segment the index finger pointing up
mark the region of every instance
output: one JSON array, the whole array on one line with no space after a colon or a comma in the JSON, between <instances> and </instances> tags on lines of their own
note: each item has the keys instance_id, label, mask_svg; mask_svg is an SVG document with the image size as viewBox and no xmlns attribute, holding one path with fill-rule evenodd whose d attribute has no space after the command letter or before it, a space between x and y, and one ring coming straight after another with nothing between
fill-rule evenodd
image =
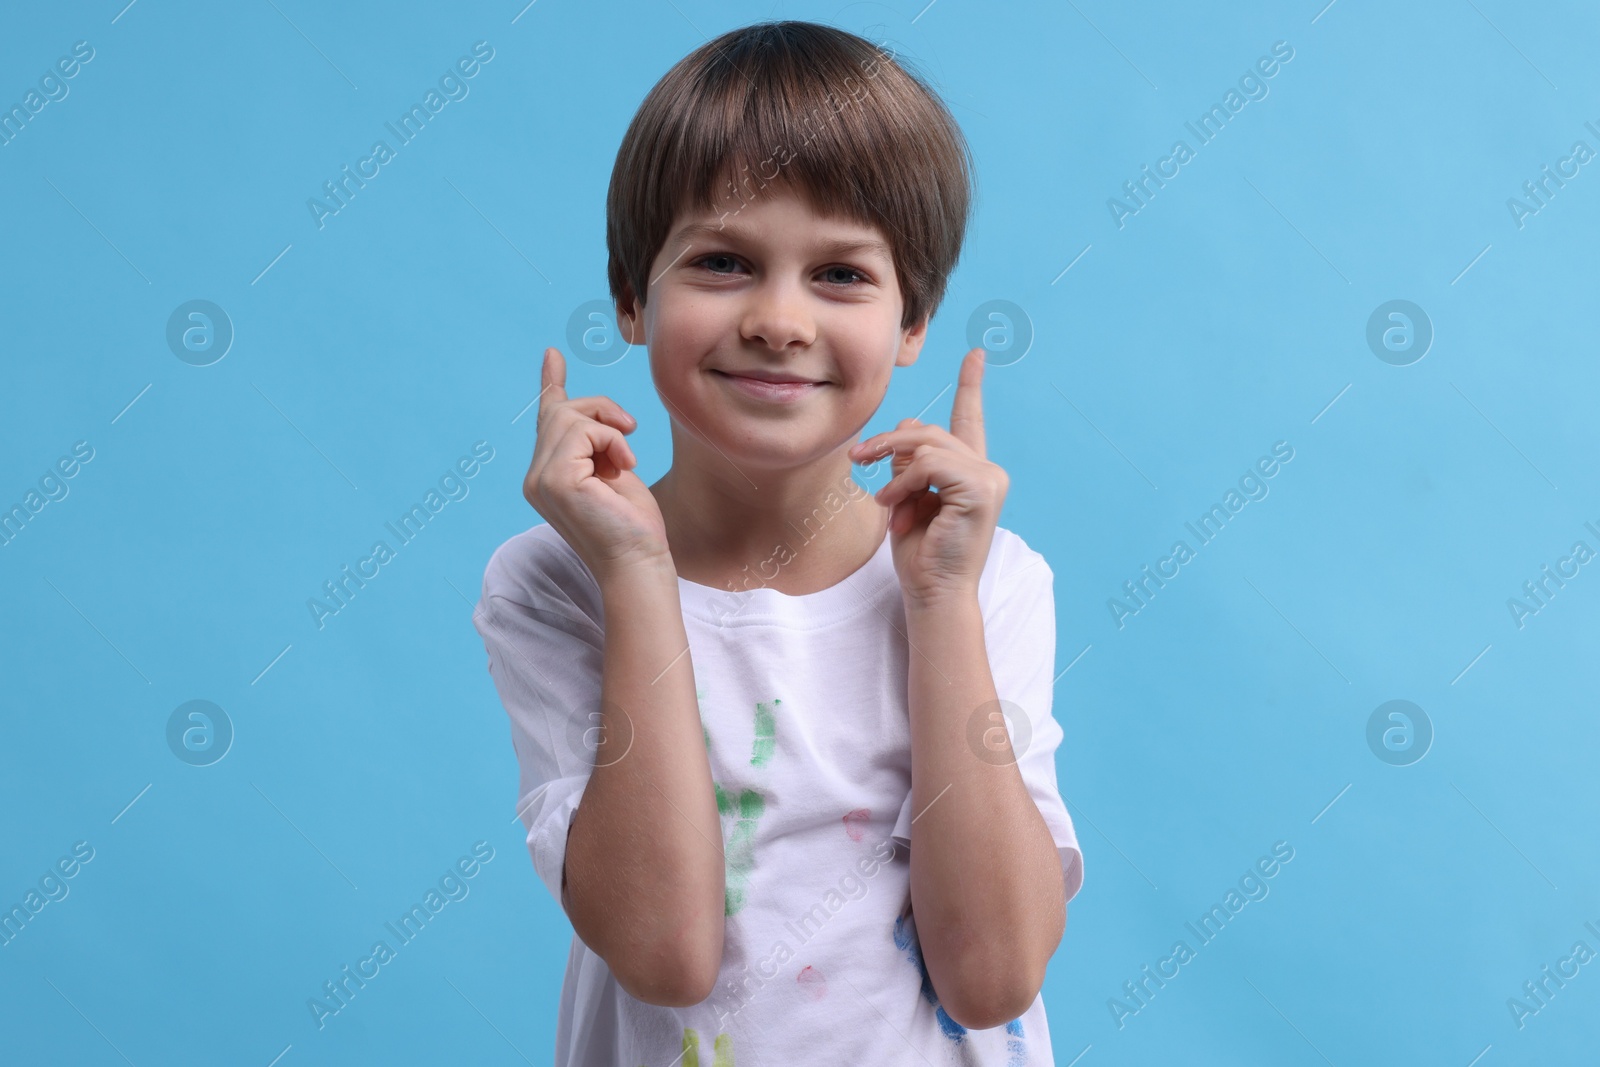
<instances>
[{"instance_id":1,"label":"index finger pointing up","mask_svg":"<svg viewBox=\"0 0 1600 1067\"><path fill-rule=\"evenodd\" d=\"M553 407L557 402L566 400L567 396L564 385L566 374L564 358L557 348L551 347L545 350L541 374L541 391L538 398L539 406L535 421L541 421L547 407Z\"/></svg>"},{"instance_id":2,"label":"index finger pointing up","mask_svg":"<svg viewBox=\"0 0 1600 1067\"><path fill-rule=\"evenodd\" d=\"M980 347L969 350L962 362L950 418L950 433L969 446L981 457L986 457L984 424L981 395L981 386L985 365L985 349Z\"/></svg>"}]
</instances>

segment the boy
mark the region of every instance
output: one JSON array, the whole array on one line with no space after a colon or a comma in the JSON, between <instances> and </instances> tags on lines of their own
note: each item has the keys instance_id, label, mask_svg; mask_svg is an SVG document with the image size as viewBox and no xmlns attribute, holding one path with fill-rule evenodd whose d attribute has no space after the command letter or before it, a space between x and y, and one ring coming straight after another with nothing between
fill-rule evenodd
<instances>
[{"instance_id":1,"label":"boy","mask_svg":"<svg viewBox=\"0 0 1600 1067\"><path fill-rule=\"evenodd\" d=\"M860 37L816 24L780 21L735 30L699 48L670 70L644 100L620 147L607 199L610 286L627 342L647 347L653 381L671 416L672 467L647 487L625 438L636 421L606 396L567 398L562 354L546 350L535 449L523 492L545 521L503 543L488 563L476 622L511 728L521 775L519 803L533 865L575 929L557 1021L557 1065L883 1063L1051 1064L1040 986L1082 877L1082 855L1055 780L1053 571L1020 537L996 525L1008 479L984 454L980 348L962 361L949 431L911 419L857 444L896 367L914 363L961 247L970 201L967 147L947 109L925 85ZM892 457L892 478L870 499L851 476L851 464Z\"/></svg>"}]
</instances>

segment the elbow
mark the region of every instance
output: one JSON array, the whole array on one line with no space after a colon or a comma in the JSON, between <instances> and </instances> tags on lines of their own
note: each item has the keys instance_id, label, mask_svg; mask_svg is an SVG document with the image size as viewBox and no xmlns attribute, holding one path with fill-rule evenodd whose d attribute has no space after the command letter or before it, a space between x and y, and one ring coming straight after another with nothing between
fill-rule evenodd
<instances>
[{"instance_id":1,"label":"elbow","mask_svg":"<svg viewBox=\"0 0 1600 1067\"><path fill-rule=\"evenodd\" d=\"M666 941L649 942L637 939L617 940L618 930L612 929L613 939L607 940L584 935L586 927L574 916L574 930L587 947L603 960L617 982L626 993L639 1001L656 1006L678 1008L699 1004L709 998L719 975L723 946L722 928L682 932Z\"/></svg>"},{"instance_id":2,"label":"elbow","mask_svg":"<svg viewBox=\"0 0 1600 1067\"><path fill-rule=\"evenodd\" d=\"M956 980L943 983L935 982L940 1004L952 1020L971 1030L983 1030L1001 1026L1018 1018L1030 1008L1042 990L1049 954L1032 950L1027 946L986 943L955 951L952 958L958 961L953 968L939 967L940 974L952 973Z\"/></svg>"},{"instance_id":3,"label":"elbow","mask_svg":"<svg viewBox=\"0 0 1600 1067\"><path fill-rule=\"evenodd\" d=\"M985 988L974 987L954 990L951 999L940 995L940 1004L951 1019L969 1030L985 1030L1001 1026L1018 1018L1026 1012L1038 996L1042 984L1019 980L1002 985L992 984Z\"/></svg>"},{"instance_id":4,"label":"elbow","mask_svg":"<svg viewBox=\"0 0 1600 1067\"><path fill-rule=\"evenodd\" d=\"M720 883L715 897L707 899L705 906L682 914L668 911L637 912L613 906L611 901L597 902L593 894L564 883L568 916L579 939L596 955L602 959L622 990L641 1002L662 1007L682 1008L702 1003L712 995L720 972L725 936L723 897Z\"/></svg>"},{"instance_id":5,"label":"elbow","mask_svg":"<svg viewBox=\"0 0 1600 1067\"><path fill-rule=\"evenodd\" d=\"M637 1000L659 1007L680 1008L700 1004L709 998L714 989L720 966L720 951L715 957L708 952L690 953L645 953L629 961L607 962L622 989Z\"/></svg>"},{"instance_id":6,"label":"elbow","mask_svg":"<svg viewBox=\"0 0 1600 1067\"><path fill-rule=\"evenodd\" d=\"M700 1004L711 996L719 976L724 947L723 911L719 905L712 921L690 921L669 931L636 937L619 944L608 945L601 955L624 991L637 1000L659 1007L681 1008Z\"/></svg>"}]
</instances>

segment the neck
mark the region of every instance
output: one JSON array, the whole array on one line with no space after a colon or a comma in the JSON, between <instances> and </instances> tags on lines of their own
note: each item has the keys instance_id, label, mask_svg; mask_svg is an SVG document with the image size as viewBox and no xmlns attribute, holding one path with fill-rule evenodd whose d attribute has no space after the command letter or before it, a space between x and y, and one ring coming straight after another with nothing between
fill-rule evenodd
<instances>
[{"instance_id":1,"label":"neck","mask_svg":"<svg viewBox=\"0 0 1600 1067\"><path fill-rule=\"evenodd\" d=\"M869 559L887 534L888 513L852 477L847 442L836 452L798 467L782 469L744 467L734 459L713 455L708 463L688 464L676 460L664 476L650 487L661 509L677 573L688 580L718 588L744 589L765 586L797 596L841 582Z\"/></svg>"}]
</instances>

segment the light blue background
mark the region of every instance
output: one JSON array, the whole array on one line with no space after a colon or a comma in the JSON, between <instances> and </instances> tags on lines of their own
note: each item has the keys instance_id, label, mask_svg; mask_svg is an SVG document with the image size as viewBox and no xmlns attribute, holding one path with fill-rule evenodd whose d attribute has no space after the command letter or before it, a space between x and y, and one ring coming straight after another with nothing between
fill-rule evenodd
<instances>
[{"instance_id":1,"label":"light blue background","mask_svg":"<svg viewBox=\"0 0 1600 1067\"><path fill-rule=\"evenodd\" d=\"M1044 990L1062 1064L1565 1064L1592 1061L1600 1034L1600 963L1590 963L1519 1031L1505 1003L1600 923L1595 701L1600 564L1590 564L1519 630L1506 602L1600 523L1595 332L1600 163L1591 163L1520 229L1505 202L1600 124L1594 6L1487 1L1015 5L777 4L771 15L827 21L888 44L936 83L965 129L979 164L976 220L923 359L898 373L870 433L920 412L944 423L971 312L993 298L1020 305L1037 335L1027 356L986 374L990 454L1013 478L1002 522L1044 554L1057 574L1059 777L1086 852L1086 880ZM79 439L96 455L0 555L4 745L0 747L0 902L9 907L79 839L96 855L0 954L0 1059L36 1064L548 1063L570 927L535 877L513 817L517 765L470 613L489 553L538 519L522 498L542 347L563 346L572 310L605 294L604 192L621 132L648 88L684 53L763 11L730 3L342 5L99 1L8 9L0 42L0 104L14 104L79 39L96 55L0 154L6 253L0 260L0 505L8 509ZM305 1005L479 839L496 849L470 889L319 1032ZM495 459L321 631L305 604L481 439ZM322 230L305 205L479 39L495 58ZM1120 1030L1107 1005L1280 839L1296 850L1270 887ZM1295 456L1198 557L1119 630L1106 604L1281 439ZM1120 230L1106 205L1280 39L1295 58ZM571 394L607 393L637 415L641 475L653 481L670 463L667 420L638 349L605 369L571 359ZM196 769L167 748L167 717L193 698L222 705L237 733L225 759ZM221 304L237 333L221 362L191 367L166 347L167 317L192 298ZM1366 346L1367 317L1391 298L1422 306L1437 335L1421 362L1392 367ZM1423 707L1437 735L1421 762L1392 767L1367 747L1367 718L1391 698Z\"/></svg>"}]
</instances>

